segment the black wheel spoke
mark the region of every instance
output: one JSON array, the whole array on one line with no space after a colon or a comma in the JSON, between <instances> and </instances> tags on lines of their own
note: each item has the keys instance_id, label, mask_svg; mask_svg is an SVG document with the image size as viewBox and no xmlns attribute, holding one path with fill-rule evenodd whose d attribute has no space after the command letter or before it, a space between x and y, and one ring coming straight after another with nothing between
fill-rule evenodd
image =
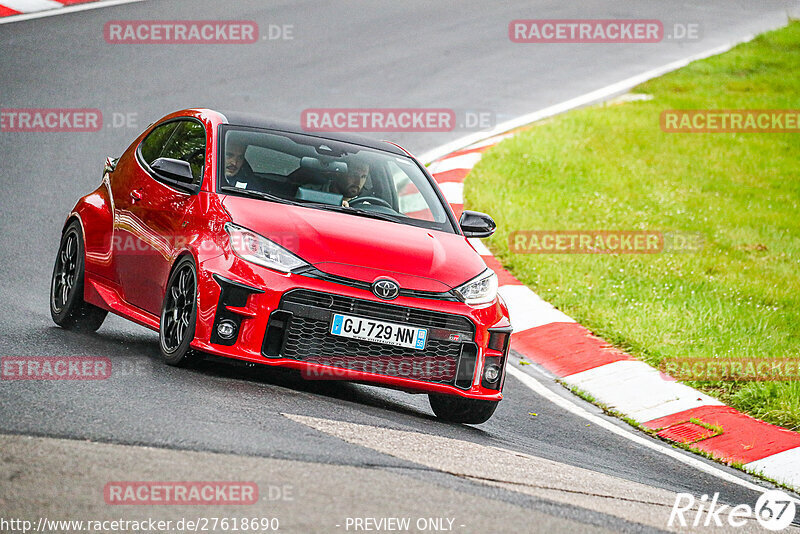
<instances>
[{"instance_id":1,"label":"black wheel spoke","mask_svg":"<svg viewBox=\"0 0 800 534\"><path fill-rule=\"evenodd\" d=\"M78 260L77 255L78 250L77 243L77 237L75 233L69 233L66 237L57 258L53 284L53 300L54 308L59 311L63 309L67 304L70 296L74 288L77 277Z\"/></svg>"},{"instance_id":2,"label":"black wheel spoke","mask_svg":"<svg viewBox=\"0 0 800 534\"><path fill-rule=\"evenodd\" d=\"M175 348L178 344L176 341L176 330L177 326L176 322L170 319L167 323L167 326L165 330L165 339L167 342L168 346L167 348L171 350Z\"/></svg>"},{"instance_id":3,"label":"black wheel spoke","mask_svg":"<svg viewBox=\"0 0 800 534\"><path fill-rule=\"evenodd\" d=\"M185 269L181 274L179 280L179 290L182 296L186 297L187 291L187 279L190 273Z\"/></svg>"}]
</instances>

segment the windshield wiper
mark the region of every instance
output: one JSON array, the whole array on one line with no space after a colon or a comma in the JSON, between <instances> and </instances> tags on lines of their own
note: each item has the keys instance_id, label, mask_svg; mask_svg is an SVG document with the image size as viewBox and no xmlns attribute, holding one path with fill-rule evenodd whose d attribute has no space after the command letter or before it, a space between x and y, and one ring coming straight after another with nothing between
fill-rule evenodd
<instances>
[{"instance_id":1,"label":"windshield wiper","mask_svg":"<svg viewBox=\"0 0 800 534\"><path fill-rule=\"evenodd\" d=\"M385 213L366 210L358 208L351 208L353 207L344 208L343 206L342 210L348 213L360 216L375 218L389 221L394 222L403 223L403 221L400 217Z\"/></svg>"},{"instance_id":2,"label":"windshield wiper","mask_svg":"<svg viewBox=\"0 0 800 534\"><path fill-rule=\"evenodd\" d=\"M248 190L230 186L221 186L219 189L224 192L248 196L255 198L289 204L296 204L290 200L267 193L254 190Z\"/></svg>"},{"instance_id":3,"label":"windshield wiper","mask_svg":"<svg viewBox=\"0 0 800 534\"><path fill-rule=\"evenodd\" d=\"M317 206L321 208L359 216L386 220L392 222L405 223L400 217L389 214L356 208L320 203L314 203L315 207Z\"/></svg>"},{"instance_id":4,"label":"windshield wiper","mask_svg":"<svg viewBox=\"0 0 800 534\"><path fill-rule=\"evenodd\" d=\"M401 217L383 213L357 208L322 203L311 201L303 201L304 205L309 205L313 207L350 214L358 216L373 218L389 221L391 222L404 223Z\"/></svg>"}]
</instances>

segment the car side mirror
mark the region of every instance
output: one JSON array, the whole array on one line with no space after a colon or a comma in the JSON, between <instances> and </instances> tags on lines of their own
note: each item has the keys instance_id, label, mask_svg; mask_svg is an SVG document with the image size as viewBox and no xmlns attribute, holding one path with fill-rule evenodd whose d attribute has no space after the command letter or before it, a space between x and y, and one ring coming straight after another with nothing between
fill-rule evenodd
<instances>
[{"instance_id":1,"label":"car side mirror","mask_svg":"<svg viewBox=\"0 0 800 534\"><path fill-rule=\"evenodd\" d=\"M106 159L103 175L110 173L114 172L114 171L119 160L120 159L108 156Z\"/></svg>"},{"instance_id":2,"label":"car side mirror","mask_svg":"<svg viewBox=\"0 0 800 534\"><path fill-rule=\"evenodd\" d=\"M186 184L191 184L195 181L190 164L186 161L169 158L157 158L150 166L155 172L164 177Z\"/></svg>"},{"instance_id":3,"label":"car side mirror","mask_svg":"<svg viewBox=\"0 0 800 534\"><path fill-rule=\"evenodd\" d=\"M484 213L468 210L464 210L461 215L459 222L460 227L466 237L477 238L482 238L491 236L496 229L496 224L492 217Z\"/></svg>"}]
</instances>

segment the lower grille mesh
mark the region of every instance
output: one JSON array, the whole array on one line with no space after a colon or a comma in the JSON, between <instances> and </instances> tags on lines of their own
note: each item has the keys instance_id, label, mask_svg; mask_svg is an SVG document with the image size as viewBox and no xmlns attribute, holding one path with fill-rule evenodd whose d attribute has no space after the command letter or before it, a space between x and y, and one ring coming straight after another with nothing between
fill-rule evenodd
<instances>
[{"instance_id":1,"label":"lower grille mesh","mask_svg":"<svg viewBox=\"0 0 800 534\"><path fill-rule=\"evenodd\" d=\"M446 384L454 384L462 347L462 343L429 338L425 350L420 350L352 339L330 334L330 321L320 311L352 313L357 309L358 315L379 320L391 320L424 327L454 327L463 332L475 333L471 322L463 317L402 307L303 290L287 293L281 305L291 303L294 314L288 324L281 356L288 358L344 369ZM418 320L405 321L395 308Z\"/></svg>"},{"instance_id":2,"label":"lower grille mesh","mask_svg":"<svg viewBox=\"0 0 800 534\"><path fill-rule=\"evenodd\" d=\"M328 322L300 317L294 317L291 321L283 354L284 357L341 368L383 375L395 376L442 383L452 383L455 377L460 348L460 344L429 340L425 351L374 343L333 336L328 333Z\"/></svg>"}]
</instances>

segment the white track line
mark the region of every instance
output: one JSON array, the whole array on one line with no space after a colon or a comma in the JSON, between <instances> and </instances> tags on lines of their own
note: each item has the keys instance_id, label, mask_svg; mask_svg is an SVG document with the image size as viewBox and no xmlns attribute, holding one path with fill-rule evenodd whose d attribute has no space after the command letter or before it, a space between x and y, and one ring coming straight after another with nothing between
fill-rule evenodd
<instances>
[{"instance_id":1,"label":"white track line","mask_svg":"<svg viewBox=\"0 0 800 534\"><path fill-rule=\"evenodd\" d=\"M753 472L762 474L786 484L796 487L800 487L800 447L797 447L745 464L745 468Z\"/></svg>"},{"instance_id":2,"label":"white track line","mask_svg":"<svg viewBox=\"0 0 800 534\"><path fill-rule=\"evenodd\" d=\"M3 0L0 5L12 9L21 13L38 12L38 11L63 8L65 5L54 0Z\"/></svg>"},{"instance_id":3,"label":"white track line","mask_svg":"<svg viewBox=\"0 0 800 534\"><path fill-rule=\"evenodd\" d=\"M499 143L506 139L510 138L515 135L511 133L506 133L501 135L488 138L484 140L469 146L470 149L476 149L491 146Z\"/></svg>"},{"instance_id":4,"label":"white track line","mask_svg":"<svg viewBox=\"0 0 800 534\"><path fill-rule=\"evenodd\" d=\"M748 35L742 39L725 44L690 56L647 71L640 74L551 106L518 117L500 124L490 131L473 133L445 144L421 155L419 159L426 164L434 161L450 153L483 141L488 137L492 137L526 125L582 106L601 101L615 95L620 94L646 81L682 67L692 62L725 52L738 44L751 40L755 35Z\"/></svg>"},{"instance_id":5,"label":"white track line","mask_svg":"<svg viewBox=\"0 0 800 534\"><path fill-rule=\"evenodd\" d=\"M448 203L453 204L464 204L464 199L463 194L464 186L463 182L447 182L439 184L439 187L444 195Z\"/></svg>"},{"instance_id":6,"label":"white track line","mask_svg":"<svg viewBox=\"0 0 800 534\"><path fill-rule=\"evenodd\" d=\"M641 361L626 360L606 364L564 377L564 382L589 393L600 402L638 422L642 423L687 410L710 405L719 406L724 405L720 401L676 381L666 381L658 370Z\"/></svg>"},{"instance_id":7,"label":"white track line","mask_svg":"<svg viewBox=\"0 0 800 534\"><path fill-rule=\"evenodd\" d=\"M42 11L9 16L0 18L0 25L29 20L48 17L70 13L90 10L118 5L140 2L145 0L101 0L95 2L59 7ZM0 0L0 5L5 5L14 8L9 3Z\"/></svg>"},{"instance_id":8,"label":"white track line","mask_svg":"<svg viewBox=\"0 0 800 534\"><path fill-rule=\"evenodd\" d=\"M458 169L470 169L481 159L482 154L478 152L475 152L452 157L433 163L428 167L428 171L432 174L436 174Z\"/></svg>"},{"instance_id":9,"label":"white track line","mask_svg":"<svg viewBox=\"0 0 800 534\"><path fill-rule=\"evenodd\" d=\"M498 291L505 301L509 309L509 313L514 331L518 333L533 328L556 322L565 322L574 323L574 320L541 298L527 286L521 285L504 285L499 287Z\"/></svg>"},{"instance_id":10,"label":"white track line","mask_svg":"<svg viewBox=\"0 0 800 534\"><path fill-rule=\"evenodd\" d=\"M515 367L510 362L507 366L507 371L534 392L561 408L598 426L628 440L683 463L702 472L755 491L762 492L767 491L771 488L762 487L706 463L690 455L659 444L648 437L641 436L628 431L609 421L591 413L566 398L559 395L547 388L532 376Z\"/></svg>"}]
</instances>

